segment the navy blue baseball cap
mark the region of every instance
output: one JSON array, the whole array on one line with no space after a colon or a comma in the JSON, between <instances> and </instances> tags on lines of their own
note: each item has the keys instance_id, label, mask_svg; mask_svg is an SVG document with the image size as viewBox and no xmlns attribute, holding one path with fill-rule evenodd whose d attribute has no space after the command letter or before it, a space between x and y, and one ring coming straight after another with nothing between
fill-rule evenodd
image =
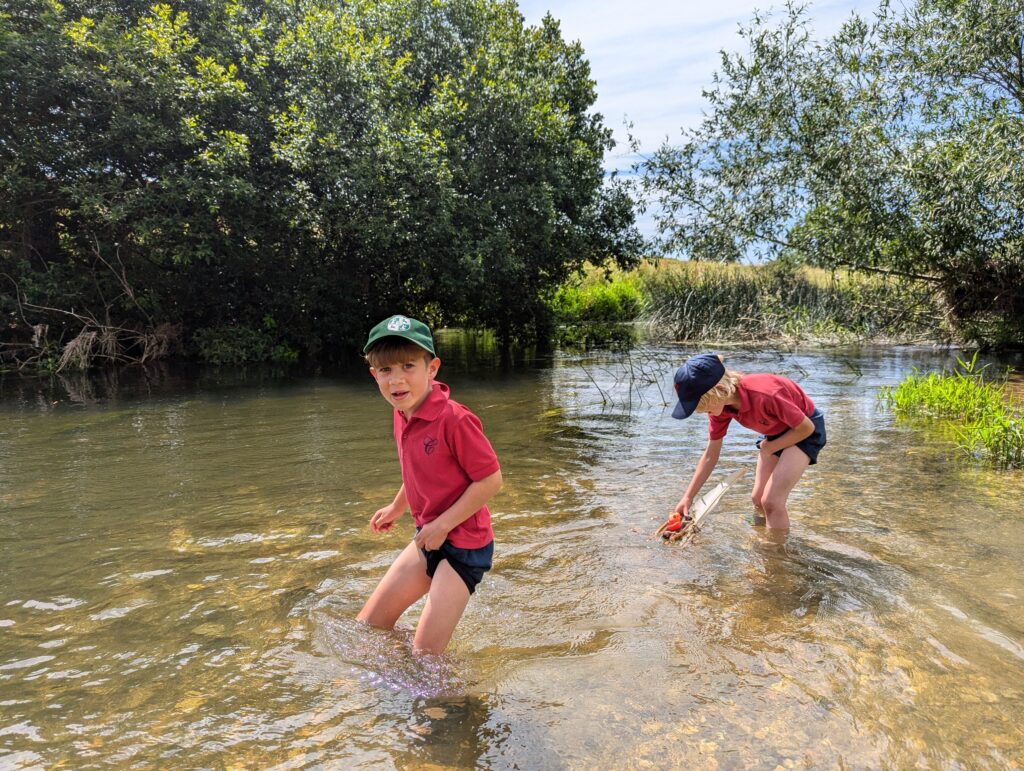
<instances>
[{"instance_id":1,"label":"navy blue baseball cap","mask_svg":"<svg viewBox=\"0 0 1024 771\"><path fill-rule=\"evenodd\" d=\"M674 378L674 385L679 402L674 408L672 416L677 419L684 419L690 416L696 408L701 397L718 383L725 374L725 367L716 354L701 354L692 357L677 369Z\"/></svg>"}]
</instances>

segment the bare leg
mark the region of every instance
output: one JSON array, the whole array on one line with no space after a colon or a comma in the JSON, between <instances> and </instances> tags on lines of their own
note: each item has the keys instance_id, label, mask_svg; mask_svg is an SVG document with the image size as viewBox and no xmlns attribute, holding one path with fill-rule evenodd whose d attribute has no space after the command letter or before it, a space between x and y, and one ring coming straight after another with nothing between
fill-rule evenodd
<instances>
[{"instance_id":1,"label":"bare leg","mask_svg":"<svg viewBox=\"0 0 1024 771\"><path fill-rule=\"evenodd\" d=\"M410 543L394 561L356 618L372 626L387 629L392 628L403 612L431 589L431 579L426 573L426 559L415 543Z\"/></svg>"},{"instance_id":2,"label":"bare leg","mask_svg":"<svg viewBox=\"0 0 1024 771\"><path fill-rule=\"evenodd\" d=\"M445 650L470 598L470 593L465 583L445 559L438 566L429 589L428 598L416 630L413 646L414 653L441 653Z\"/></svg>"},{"instance_id":3,"label":"bare leg","mask_svg":"<svg viewBox=\"0 0 1024 771\"><path fill-rule=\"evenodd\" d=\"M763 524L766 517L763 504L763 500L766 486L779 461L778 457L774 455L765 456L759 453L758 458L753 489L751 494L751 498L755 511L755 524ZM763 522L756 522L758 516Z\"/></svg>"},{"instance_id":4,"label":"bare leg","mask_svg":"<svg viewBox=\"0 0 1024 771\"><path fill-rule=\"evenodd\" d=\"M790 524L788 515L787 504L788 497L793 488L809 465L809 457L795 445L785 449L769 478L762 497L762 503L766 516L768 529L788 530Z\"/></svg>"}]
</instances>

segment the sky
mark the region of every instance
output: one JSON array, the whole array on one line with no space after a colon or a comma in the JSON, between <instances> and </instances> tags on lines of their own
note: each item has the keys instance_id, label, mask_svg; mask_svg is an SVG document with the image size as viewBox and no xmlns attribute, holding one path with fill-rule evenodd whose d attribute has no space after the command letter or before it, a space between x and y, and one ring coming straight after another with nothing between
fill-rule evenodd
<instances>
[{"instance_id":1,"label":"sky","mask_svg":"<svg viewBox=\"0 0 1024 771\"><path fill-rule=\"evenodd\" d=\"M679 142L682 128L696 127L706 106L700 93L711 86L713 73L720 67L720 51L738 52L743 47L737 31L740 24L748 24L756 10L781 12L782 0L755 2L751 0L635 0L519 0L519 6L528 24L538 24L548 10L560 22L563 38L580 42L590 63L598 97L595 107L604 117L605 125L614 130L617 146L605 159L606 169L628 170L634 160L629 147L625 122L632 123L631 133L641 141L641 152L653 150L665 141ZM854 12L870 18L878 5L877 0L810 0L808 14L817 38L827 38ZM649 215L638 223L644 235L653 235L653 225Z\"/></svg>"}]
</instances>

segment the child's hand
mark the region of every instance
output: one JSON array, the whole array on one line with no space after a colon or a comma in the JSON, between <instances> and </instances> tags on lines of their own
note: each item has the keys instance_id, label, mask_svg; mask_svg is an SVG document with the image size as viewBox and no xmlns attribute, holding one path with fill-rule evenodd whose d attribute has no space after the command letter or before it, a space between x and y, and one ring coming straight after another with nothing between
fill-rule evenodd
<instances>
[{"instance_id":1,"label":"child's hand","mask_svg":"<svg viewBox=\"0 0 1024 771\"><path fill-rule=\"evenodd\" d=\"M415 536L414 541L418 547L427 551L433 551L439 549L446 539L449 531L442 526L438 524L437 519L424 525Z\"/></svg>"},{"instance_id":2,"label":"child's hand","mask_svg":"<svg viewBox=\"0 0 1024 771\"><path fill-rule=\"evenodd\" d=\"M684 495L675 508L674 511L684 517L689 516L689 510L692 504L692 500Z\"/></svg>"},{"instance_id":3,"label":"child's hand","mask_svg":"<svg viewBox=\"0 0 1024 771\"><path fill-rule=\"evenodd\" d=\"M403 512L397 510L392 506L387 506L375 512L370 521L370 528L375 532L387 532L393 527L393 523L400 517Z\"/></svg>"}]
</instances>

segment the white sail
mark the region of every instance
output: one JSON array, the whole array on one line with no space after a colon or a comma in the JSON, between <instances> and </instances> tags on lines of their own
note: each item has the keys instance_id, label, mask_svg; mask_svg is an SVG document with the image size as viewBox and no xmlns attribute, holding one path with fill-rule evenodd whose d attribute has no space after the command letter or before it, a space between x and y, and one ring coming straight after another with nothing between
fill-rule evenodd
<instances>
[{"instance_id":1,"label":"white sail","mask_svg":"<svg viewBox=\"0 0 1024 771\"><path fill-rule=\"evenodd\" d=\"M713 509L732 485L747 472L747 468L741 468L734 471L724 480L720 482L712 489L700 497L696 503L692 505L689 512L693 519L693 526L697 525L703 517Z\"/></svg>"}]
</instances>

